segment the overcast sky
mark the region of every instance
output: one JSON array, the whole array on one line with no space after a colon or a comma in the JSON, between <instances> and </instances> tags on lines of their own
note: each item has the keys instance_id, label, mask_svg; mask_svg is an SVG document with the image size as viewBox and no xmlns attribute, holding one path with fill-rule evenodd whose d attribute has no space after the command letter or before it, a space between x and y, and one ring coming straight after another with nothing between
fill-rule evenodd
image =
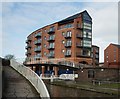
<instances>
[{"instance_id":1,"label":"overcast sky","mask_svg":"<svg viewBox=\"0 0 120 99\"><path fill-rule=\"evenodd\" d=\"M49 24L59 21L67 17L82 11L87 10L93 20L93 33L92 31L93 36L92 41L93 39L93 45L96 45L100 47L100 62L104 62L104 50L110 43L114 43L117 44L118 42L118 3L116 2L58 2L60 3L54 2L36 2L38 3L32 2L21 2L23 3L17 2L9 2L5 3L4 1L4 3L0 3L1 4L2 4L2 11L0 11L0 19L1 17L0 23L2 23L2 27L0 24L0 29L2 30L2 34L0 34L0 42L2 42L2 57L3 57L7 54L13 54L18 58L25 58L25 45L26 47L25 41L27 37L29 34L37 29ZM97 0L92 0L95 1ZM0 49L1 51L1 46Z\"/></svg>"}]
</instances>

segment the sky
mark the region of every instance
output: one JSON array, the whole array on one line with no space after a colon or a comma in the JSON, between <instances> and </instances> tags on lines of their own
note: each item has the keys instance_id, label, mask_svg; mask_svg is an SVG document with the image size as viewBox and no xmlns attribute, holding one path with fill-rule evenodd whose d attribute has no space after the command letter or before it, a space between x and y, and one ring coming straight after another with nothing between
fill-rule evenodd
<instances>
[{"instance_id":1,"label":"sky","mask_svg":"<svg viewBox=\"0 0 120 99\"><path fill-rule=\"evenodd\" d=\"M100 47L100 62L104 62L104 50L110 43L114 43L117 44L118 42L118 3L116 2L95 2L97 0L92 0L93 2L48 2L45 0L46 2L12 2L15 0L11 0L11 2L7 2L9 0L5 0L6 2L1 2L0 4L0 8L1 6L2 10L0 10L0 24L0 30L3 30L0 34L0 42L2 46L0 46L0 51L2 51L0 55L3 57L8 54L13 54L17 58L25 58L25 51L26 53L25 46L26 46L25 39L26 41L28 35L37 29L38 29L44 26L61 20L67 17L83 11L87 10L91 17L93 22L92 27L92 44ZM26 1L28 0L23 0Z\"/></svg>"}]
</instances>

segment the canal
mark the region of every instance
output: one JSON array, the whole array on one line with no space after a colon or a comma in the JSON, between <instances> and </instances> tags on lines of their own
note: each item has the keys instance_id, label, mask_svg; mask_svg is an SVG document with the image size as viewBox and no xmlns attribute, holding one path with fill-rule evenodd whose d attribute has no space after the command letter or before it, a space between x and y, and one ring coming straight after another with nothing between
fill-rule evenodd
<instances>
[{"instance_id":1,"label":"canal","mask_svg":"<svg viewBox=\"0 0 120 99\"><path fill-rule=\"evenodd\" d=\"M87 99L93 99L95 97L105 97L103 98L107 97L105 98L110 97L108 98L112 99L113 96L106 94L94 92L83 90L75 88L72 88L60 86L52 85L48 83L45 82L46 85L51 97L75 97L73 98L77 97L75 98L80 97L87 97Z\"/></svg>"}]
</instances>

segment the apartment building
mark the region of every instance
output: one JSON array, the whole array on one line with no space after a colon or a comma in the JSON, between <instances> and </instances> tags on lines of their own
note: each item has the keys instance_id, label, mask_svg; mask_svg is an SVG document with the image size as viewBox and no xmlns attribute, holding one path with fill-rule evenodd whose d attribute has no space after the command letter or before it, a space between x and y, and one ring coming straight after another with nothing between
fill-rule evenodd
<instances>
[{"instance_id":1,"label":"apartment building","mask_svg":"<svg viewBox=\"0 0 120 99\"><path fill-rule=\"evenodd\" d=\"M43 27L33 32L28 36L26 42L27 44L26 48L27 50L26 54L27 58L32 57L36 58L34 59L41 58L45 59L54 58L65 58L71 61L84 64L88 64L91 65L93 61L93 60L91 57L92 39L92 19L91 17L86 10L82 12L69 17L64 19L60 21Z\"/></svg>"},{"instance_id":2,"label":"apartment building","mask_svg":"<svg viewBox=\"0 0 120 99\"><path fill-rule=\"evenodd\" d=\"M120 68L120 45L116 44L112 44L112 42L104 51L104 65L105 67L114 68Z\"/></svg>"},{"instance_id":3,"label":"apartment building","mask_svg":"<svg viewBox=\"0 0 120 99\"><path fill-rule=\"evenodd\" d=\"M96 67L94 66L99 66L99 47L95 45L92 45L91 57L93 62L92 63L93 66Z\"/></svg>"}]
</instances>

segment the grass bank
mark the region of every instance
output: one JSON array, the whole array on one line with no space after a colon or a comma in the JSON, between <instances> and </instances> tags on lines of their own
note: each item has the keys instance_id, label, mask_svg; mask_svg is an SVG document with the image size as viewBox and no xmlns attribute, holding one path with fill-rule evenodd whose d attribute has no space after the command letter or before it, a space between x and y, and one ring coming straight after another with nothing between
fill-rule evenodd
<instances>
[{"instance_id":1,"label":"grass bank","mask_svg":"<svg viewBox=\"0 0 120 99\"><path fill-rule=\"evenodd\" d=\"M120 92L120 88L119 90L120 86L120 82L118 85L117 83L105 84L98 85L98 84L93 85L93 84L88 82L86 83L79 82L75 83L77 82L65 81L56 81L49 83L53 85L68 87L73 88L78 88L82 90L86 90L95 92L107 94L112 95L118 96Z\"/></svg>"}]
</instances>

